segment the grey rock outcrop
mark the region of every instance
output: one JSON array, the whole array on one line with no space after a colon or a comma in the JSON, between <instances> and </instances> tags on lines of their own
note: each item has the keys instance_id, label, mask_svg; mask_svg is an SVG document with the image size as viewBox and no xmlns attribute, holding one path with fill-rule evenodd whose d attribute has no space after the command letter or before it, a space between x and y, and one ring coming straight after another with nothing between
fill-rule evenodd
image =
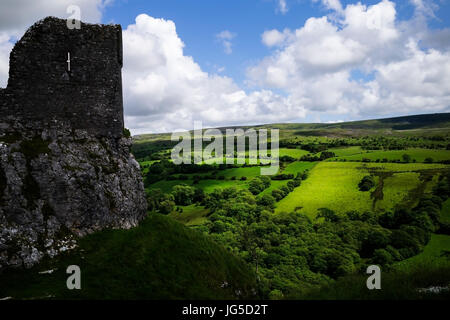
<instances>
[{"instance_id":1,"label":"grey rock outcrop","mask_svg":"<svg viewBox=\"0 0 450 320\"><path fill-rule=\"evenodd\" d=\"M124 136L121 76L121 48L120 26L110 26L82 24L81 29L68 30L65 19L47 18L33 25L16 45L11 54L8 88L0 90L0 269L10 266L30 267L46 256L52 257L75 246L77 238L105 228L129 228L135 226L145 217L146 205L145 194L139 165L130 153L131 139ZM71 68L65 68L68 49L71 53Z\"/></svg>"}]
</instances>

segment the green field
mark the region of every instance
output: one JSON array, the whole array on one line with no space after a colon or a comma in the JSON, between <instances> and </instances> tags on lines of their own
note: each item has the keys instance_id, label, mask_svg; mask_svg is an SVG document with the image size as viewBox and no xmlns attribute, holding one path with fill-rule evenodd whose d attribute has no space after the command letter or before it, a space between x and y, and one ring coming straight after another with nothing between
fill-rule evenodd
<instances>
[{"instance_id":1,"label":"green field","mask_svg":"<svg viewBox=\"0 0 450 320\"><path fill-rule=\"evenodd\" d=\"M182 223L189 226L201 225L207 221L207 215L209 214L209 210L204 208L203 206L199 206L194 204L187 206L179 206L184 211L180 212L174 211L169 214L169 216Z\"/></svg>"},{"instance_id":2,"label":"green field","mask_svg":"<svg viewBox=\"0 0 450 320\"><path fill-rule=\"evenodd\" d=\"M217 157L212 157L214 158L206 159L201 163L204 164L226 164L227 162L227 158L223 156L221 161L218 161L221 159ZM247 157L245 157L245 163L248 164L254 165L259 164L265 164L263 160L260 161L260 159L253 158L251 159ZM238 158L233 158L233 164L240 164L242 163L238 163ZM229 158L228 161L230 160Z\"/></svg>"},{"instance_id":3,"label":"green field","mask_svg":"<svg viewBox=\"0 0 450 320\"><path fill-rule=\"evenodd\" d=\"M198 184L193 185L193 176L197 174L185 174L188 178L188 180L162 180L152 184L148 187L153 189L157 188L162 190L164 192L170 192L175 185L183 184L195 186L200 188L207 192L212 192L214 189L219 188L235 187L239 189L242 188L247 188L250 180L260 175L261 171L261 167L257 166L250 167L243 167L220 170L215 176L224 176L226 180L210 179L200 180ZM295 175L300 172L313 168L316 163L312 162L297 162L299 161L291 163L282 170L281 172L286 174L291 173ZM265 190L264 193L270 193L273 189L278 188L287 183L284 181L274 181L271 182L271 187ZM211 174L209 173L206 173L197 175L201 176L206 176ZM243 177L247 177L245 181L239 180ZM232 176L236 178L236 180L231 180Z\"/></svg>"},{"instance_id":4,"label":"green field","mask_svg":"<svg viewBox=\"0 0 450 320\"><path fill-rule=\"evenodd\" d=\"M198 184L194 185L202 189L206 192L208 193L214 191L214 189L221 189L231 187L236 187L237 189L241 189L248 188L248 182L250 181L232 180L200 180Z\"/></svg>"},{"instance_id":5,"label":"green field","mask_svg":"<svg viewBox=\"0 0 450 320\"><path fill-rule=\"evenodd\" d=\"M342 157L360 154L363 153L367 152L364 150L359 146L350 146L352 147L348 147L332 148L328 149L328 151L335 153L336 157Z\"/></svg>"},{"instance_id":6,"label":"green field","mask_svg":"<svg viewBox=\"0 0 450 320\"><path fill-rule=\"evenodd\" d=\"M288 148L280 148L278 149L279 153L279 157L285 156L289 156L298 159L303 156L310 153L308 151L297 148L296 149ZM240 153L243 158L245 155L245 163L250 164L249 153L250 152L247 151ZM208 164L212 164L217 163L219 158L212 158L204 161L204 163ZM255 161L257 161L251 164L259 164L260 160L259 159L255 159ZM222 162L226 163L227 158L223 157ZM234 163L237 164L237 158L234 158Z\"/></svg>"},{"instance_id":7,"label":"green field","mask_svg":"<svg viewBox=\"0 0 450 320\"><path fill-rule=\"evenodd\" d=\"M408 200L411 192L416 189L421 182L418 170L434 170L446 168L446 165L434 164L403 164L389 163L383 164L367 163L354 163L320 162L311 170L309 176L302 184L286 197L277 203L276 212L299 210L311 217L316 217L317 209L325 207L340 213L352 210L363 212L372 210L375 202L375 209L384 210L392 209L395 205ZM366 192L359 191L358 184L360 180L372 172L383 175L385 173L392 176L384 178L383 194L381 198L379 194L370 195L376 189Z\"/></svg>"},{"instance_id":8,"label":"green field","mask_svg":"<svg viewBox=\"0 0 450 320\"><path fill-rule=\"evenodd\" d=\"M0 298L27 299L187 299L191 300L274 299L389 299L396 300L419 299L450 299L450 291L430 296L417 289L450 285L450 237L446 223L450 223L450 165L442 163L450 158L450 113L339 123L266 124L252 127L258 129L278 128L280 132L279 156L293 157L281 162L279 174L274 180L260 179L261 166L208 166L219 159L211 159L197 165L173 165L171 151L176 142L172 142L169 133L135 136L132 153L140 163L146 191L148 215L134 228L97 231L79 239L77 247L51 259L47 257L30 269L6 269L0 272ZM82 271L82 290L66 290L67 265L79 265ZM382 290L368 290L366 267L373 264L380 265L382 272ZM2 187L12 178L0 167L0 201L10 200L11 190ZM6 253L22 246L22 242L12 243L6 238ZM322 218L316 219L319 208L329 208L341 217L327 211ZM361 191L358 185L367 175L368 191ZM46 216L52 208L39 203ZM249 150L240 153L249 164ZM196 188L181 187L172 193L174 186L185 184ZM348 211L358 211L361 215L354 214L342 217ZM306 171L301 181L293 177ZM404 163L403 154L409 155L411 161ZM449 199L442 206L438 199ZM109 200L109 211L116 204ZM38 246L46 246L45 241L38 241ZM0 142L11 137L1 135ZM221 190L230 186L238 190ZM440 222L435 216L441 210ZM328 156L333 152L335 157L324 160ZM35 189L33 184L22 189ZM227 163L222 156L219 163ZM395 210L405 207L411 210Z\"/></svg>"},{"instance_id":9,"label":"green field","mask_svg":"<svg viewBox=\"0 0 450 320\"><path fill-rule=\"evenodd\" d=\"M327 161L331 161L339 159L345 159L349 161L362 161L363 158L369 159L372 161L387 159L388 161L397 160L402 161L402 156L407 153L411 158L412 162L414 158L418 162L424 162L425 159L430 157L435 162L447 160L450 160L450 150L437 150L414 148L415 149L399 150L394 150L382 151L378 150L361 153L353 154L345 154L353 151L347 151L344 148L341 155L335 152L337 157ZM355 147L351 147L352 149Z\"/></svg>"},{"instance_id":10,"label":"green field","mask_svg":"<svg viewBox=\"0 0 450 320\"><path fill-rule=\"evenodd\" d=\"M279 156L289 156L297 159L309 153L308 151L300 149L281 148L279 148Z\"/></svg>"},{"instance_id":11,"label":"green field","mask_svg":"<svg viewBox=\"0 0 450 320\"><path fill-rule=\"evenodd\" d=\"M441 212L441 221L444 222L450 223L450 199L447 199L443 204L443 206Z\"/></svg>"},{"instance_id":12,"label":"green field","mask_svg":"<svg viewBox=\"0 0 450 320\"><path fill-rule=\"evenodd\" d=\"M287 182L282 180L272 180L271 183L270 187L266 189L261 192L261 195L267 194L271 194L274 189L278 189L282 187L284 184L285 186Z\"/></svg>"},{"instance_id":13,"label":"green field","mask_svg":"<svg viewBox=\"0 0 450 320\"><path fill-rule=\"evenodd\" d=\"M412 227L429 231L426 218L408 223L385 216L381 219L368 219L389 211L414 217L416 206L426 193L446 199L450 193L450 166L442 162L450 160L450 129L441 130L450 123L440 116L434 116L373 120L342 124L280 124L280 157L289 156L296 161L281 161L279 174L294 174L309 171L299 187L293 188L291 180L271 180L270 187L255 189L258 180L252 183L252 191L259 194L212 191L229 187L248 189L251 181L261 174L260 167L243 167L223 169L216 167L208 168L208 172L197 174L176 174L177 170L166 164L161 176L166 179L145 187L160 188L168 194L176 184L186 184L200 188L208 194L192 205L184 206L182 200L175 200L168 216L193 229L200 230L229 251L244 258L251 265L259 269L259 275L267 287L267 298L306 299L425 299L432 298L416 289L448 284L450 265L447 252L450 248L450 235L432 234L428 245L419 231L415 234ZM379 264L383 271L383 290L368 291L365 282L368 276L364 273L366 264ZM350 211L369 214L358 218L338 219L329 212L327 217L315 220L319 208L328 208L340 215ZM379 242L380 248L394 247L402 255L390 257L382 251L365 251L372 246L372 241ZM441 210L441 222L450 223L450 200L446 200ZM364 176L372 176L373 184L368 191L361 191L358 185ZM403 243L395 238L396 232L405 227L412 238ZM261 244L256 267L248 240ZM156 143L149 141L148 150L153 148L159 152L157 156L167 154L168 142L158 150ZM325 151L334 153L335 157L324 160L319 158ZM151 154L143 153L145 145L141 145L140 153L145 160L153 159ZM433 220L436 232L445 232L446 229ZM420 250L420 254L403 261L398 261ZM270 195L274 189L280 189L273 198L261 196ZM249 164L249 151L241 153ZM309 161L298 160L305 155L310 155ZM194 175L204 177L194 184ZM440 205L427 203L434 211ZM380 234L375 240L366 235ZM396 211L401 207L412 209L407 211ZM149 176L153 181L159 178L154 174ZM189 188L185 188L185 197L189 197ZM406 154L410 157L406 161L402 156ZM194 172L187 166L185 172ZM434 127L437 120L442 126ZM254 129L271 127L263 125ZM450 113L443 118L450 119Z\"/></svg>"},{"instance_id":14,"label":"green field","mask_svg":"<svg viewBox=\"0 0 450 320\"><path fill-rule=\"evenodd\" d=\"M282 171L282 173L287 174L292 174L296 175L298 172L302 172L306 170L309 170L315 166L317 164L314 162L303 162L295 161L297 162L293 162L286 166Z\"/></svg>"},{"instance_id":15,"label":"green field","mask_svg":"<svg viewBox=\"0 0 450 320\"><path fill-rule=\"evenodd\" d=\"M303 162L297 161L288 164L281 172L296 174L310 169L309 177L297 188L286 197L276 204L276 212L300 210L311 217L315 217L317 209L325 207L341 213L351 210L364 211L383 211L390 210L400 203L405 203L412 206L423 192L430 192L432 187L437 181L437 172L448 167L443 164L397 163L368 163L346 162ZM260 166L225 169L217 172L215 176L224 176L225 180L213 179L203 179L194 185L193 174L187 174L189 180L163 180L150 185L149 188L158 188L165 192L170 192L175 185L184 184L199 187L208 193L220 188L235 187L239 189L248 188L248 184L251 179L260 175ZM374 174L377 186L368 192L362 192L358 190L358 183L365 175ZM285 185L287 181L272 180L270 187L264 190L261 194L271 194L272 190ZM421 174L428 171L434 175L432 181L423 181ZM244 176L248 179L244 181L239 179ZM230 179L235 176L235 180Z\"/></svg>"},{"instance_id":16,"label":"green field","mask_svg":"<svg viewBox=\"0 0 450 320\"><path fill-rule=\"evenodd\" d=\"M161 189L164 193L169 193L172 191L173 187L177 185L184 184L198 187L202 189L206 192L211 192L215 189L220 188L235 187L239 189L242 188L247 188L248 184L248 181L234 180L211 180L200 180L198 184L193 184L194 180L172 180L168 181L164 180L159 181L150 185L148 189Z\"/></svg>"},{"instance_id":17,"label":"green field","mask_svg":"<svg viewBox=\"0 0 450 320\"><path fill-rule=\"evenodd\" d=\"M139 163L142 169L142 174L144 175L148 173L149 167L152 164L159 161L160 160L150 160L148 161L140 161Z\"/></svg>"},{"instance_id":18,"label":"green field","mask_svg":"<svg viewBox=\"0 0 450 320\"><path fill-rule=\"evenodd\" d=\"M395 207L398 203L407 198L410 193L422 183L419 179L420 174L416 172L401 172L393 175L384 179L382 192L383 191L382 199L376 202L375 209L380 210L389 210Z\"/></svg>"},{"instance_id":19,"label":"green field","mask_svg":"<svg viewBox=\"0 0 450 320\"><path fill-rule=\"evenodd\" d=\"M183 181L181 180L171 180L169 181L163 180L151 184L148 188L149 189L159 189L165 193L169 193L171 192L173 187L177 185L183 184L192 185L192 180Z\"/></svg>"},{"instance_id":20,"label":"green field","mask_svg":"<svg viewBox=\"0 0 450 320\"><path fill-rule=\"evenodd\" d=\"M188 180L161 180L150 185L149 188L156 189L160 189L164 192L170 192L175 185L184 184L198 187L202 189L206 192L211 192L217 188L225 188L230 187L243 188L247 188L249 180L260 175L261 168L258 166L254 166L250 167L244 167L227 169L218 171L217 176L224 176L225 180L215 179L208 179L200 180L198 184L194 184L193 175L205 176L210 175L210 173L198 174L185 174L188 178ZM244 175L248 179L244 181L240 180ZM232 177L236 177L236 180L231 180Z\"/></svg>"},{"instance_id":21,"label":"green field","mask_svg":"<svg viewBox=\"0 0 450 320\"><path fill-rule=\"evenodd\" d=\"M247 178L259 176L261 171L261 167L255 166L253 167L246 167L234 168L222 170L219 173L219 175L223 175L226 178L236 177L238 179L244 176L248 177Z\"/></svg>"},{"instance_id":22,"label":"green field","mask_svg":"<svg viewBox=\"0 0 450 320\"><path fill-rule=\"evenodd\" d=\"M362 211L371 209L370 193L363 193L358 191L358 183L367 173L357 168L360 164L344 163L335 163L323 162L316 165L310 172L309 176L300 186L279 202L277 203L276 212L287 212L296 211L296 208L301 208L301 212L311 217L316 217L317 209L325 207L333 210L337 212L344 212L350 210L349 206L350 202L353 209Z\"/></svg>"},{"instance_id":23,"label":"green field","mask_svg":"<svg viewBox=\"0 0 450 320\"><path fill-rule=\"evenodd\" d=\"M432 264L437 265L442 263L446 264L450 264L450 257L445 255L445 252L450 252L450 235L432 234L431 238L429 242L421 253L417 255L397 263L395 267L400 270L407 270L413 268L418 265L425 264Z\"/></svg>"}]
</instances>

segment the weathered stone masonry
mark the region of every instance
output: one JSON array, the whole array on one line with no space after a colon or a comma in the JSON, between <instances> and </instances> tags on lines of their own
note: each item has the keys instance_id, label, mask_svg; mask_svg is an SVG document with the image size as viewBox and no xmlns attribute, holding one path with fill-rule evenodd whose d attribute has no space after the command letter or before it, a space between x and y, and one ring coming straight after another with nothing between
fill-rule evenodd
<instances>
[{"instance_id":1,"label":"weathered stone masonry","mask_svg":"<svg viewBox=\"0 0 450 320\"><path fill-rule=\"evenodd\" d=\"M145 195L139 165L130 153L131 139L123 136L123 111L121 78L122 56L121 27L117 25L101 25L81 24L81 29L67 29L66 20L47 18L34 24L17 43L10 54L10 72L7 89L0 89L0 269L10 266L30 267L46 256L52 257L74 245L77 237L105 228L128 228L136 225L144 218L146 210ZM70 66L67 60L70 52Z\"/></svg>"},{"instance_id":2,"label":"weathered stone masonry","mask_svg":"<svg viewBox=\"0 0 450 320\"><path fill-rule=\"evenodd\" d=\"M69 30L64 19L48 18L37 23L30 28L15 46L10 55L10 67L8 85L1 93L1 101L0 118L13 117L31 121L38 120L48 125L59 121L66 122L72 129L84 129L95 135L121 137L123 128L123 111L121 78L122 56L121 25L96 25L82 24L80 29ZM68 71L68 53L70 53L70 71Z\"/></svg>"}]
</instances>

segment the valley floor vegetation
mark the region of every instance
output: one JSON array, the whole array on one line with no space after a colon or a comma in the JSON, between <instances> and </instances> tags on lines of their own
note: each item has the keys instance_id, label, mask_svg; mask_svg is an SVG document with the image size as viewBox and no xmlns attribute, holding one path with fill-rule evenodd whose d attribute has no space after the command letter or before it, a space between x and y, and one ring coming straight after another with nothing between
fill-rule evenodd
<instances>
[{"instance_id":1,"label":"valley floor vegetation","mask_svg":"<svg viewBox=\"0 0 450 320\"><path fill-rule=\"evenodd\" d=\"M223 164L181 165L176 166L169 160L165 151L154 152L155 160L140 159L149 199L149 210L166 214L189 227L206 235L251 266L257 276L258 290L262 297L272 299L304 299L371 298L414 299L434 296L419 288L442 285L443 291L433 297L446 298L450 281L450 241L449 207L450 185L450 147L448 134L423 135L419 138L409 133L389 137L374 135L348 137L300 136L296 133L287 134L280 142L280 172L273 176L259 176L259 165L227 165ZM370 293L365 284L367 277L365 270L371 264L379 265L390 284L380 293ZM417 259L422 255L428 259Z\"/></svg>"},{"instance_id":2,"label":"valley floor vegetation","mask_svg":"<svg viewBox=\"0 0 450 320\"><path fill-rule=\"evenodd\" d=\"M137 228L130 230L107 230L83 238L75 251L26 271L8 271L0 276L0 295L22 298L39 297L73 298L262 299L448 299L450 294L450 133L447 114L440 123L435 115L339 124L280 124L280 171L272 176L260 176L261 164L217 164L211 163L174 165L170 159L170 151L174 144L168 134L134 136L133 152L140 164L147 194L149 217ZM65 276L63 266L80 263L88 278L87 290L81 293L69 293L63 290ZM382 290L368 290L366 268L373 264L380 265L382 272ZM58 271L44 276L38 273L53 268ZM60 287L55 287L50 279L61 279ZM25 288L18 286L25 280L29 284Z\"/></svg>"}]
</instances>

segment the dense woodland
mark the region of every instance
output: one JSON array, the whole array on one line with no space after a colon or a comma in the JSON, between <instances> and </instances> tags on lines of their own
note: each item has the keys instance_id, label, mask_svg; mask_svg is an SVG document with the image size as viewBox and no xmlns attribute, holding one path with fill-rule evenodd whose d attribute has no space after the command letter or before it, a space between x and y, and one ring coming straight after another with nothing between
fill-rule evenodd
<instances>
[{"instance_id":1,"label":"dense woodland","mask_svg":"<svg viewBox=\"0 0 450 320\"><path fill-rule=\"evenodd\" d=\"M174 165L168 158L168 153L162 150L141 158L145 183L148 193L149 211L159 212L175 218L183 216L188 208L201 208L207 212L202 223L191 224L190 228L206 235L251 266L256 273L259 293L263 297L275 299L304 297L313 288L328 286L344 276L364 273L368 265L378 264L388 273L397 264L422 252L433 234L450 235L450 224L447 218L440 218L444 203L450 195L450 171L446 169L427 169L426 164L448 164L450 159L446 152L450 149L449 134L424 131L421 135L400 133L385 135L374 132L365 135L357 134L332 137L323 134L323 130L284 131L280 143L280 170L278 174L271 176L228 176L227 170L253 167L249 164L241 165L210 164L192 165ZM310 170L283 171L291 166L307 163L315 164L330 161L334 163L344 162L371 163L375 165L352 186L342 186L358 192L370 194L371 198L383 200L383 186L389 177L395 177L398 171L377 172L376 164L413 164L412 171L420 174L419 186L408 196L414 200L399 201L387 210L363 210L355 203L347 203L345 212L331 205L320 207L314 215L303 210L301 205L290 211L278 211L279 203L301 188L310 175ZM204 190L210 183L218 188ZM170 189L158 189L161 184ZM325 178L333 182L333 175ZM240 183L233 187L233 180ZM221 182L228 183L221 187ZM425 192L426 184L429 190Z\"/></svg>"},{"instance_id":2,"label":"dense woodland","mask_svg":"<svg viewBox=\"0 0 450 320\"><path fill-rule=\"evenodd\" d=\"M432 194L423 196L413 209L400 208L379 216L371 212L348 211L343 215L336 214L332 208L322 208L316 219L312 220L300 213L285 213L278 215L273 214L274 205L277 200L300 184L305 175L300 172L295 179L289 180L283 188L273 190L272 194L258 195L270 185L270 179L263 177L255 178L250 185L249 190L238 190L234 188L217 189L209 194L205 194L201 189L184 185L177 185L171 194L165 194L158 190L149 190L149 209L169 213L178 205L189 205L195 202L210 209L209 222L194 229L208 234L217 242L253 266L257 274L262 295L271 298L294 298L300 296L304 290L314 285L322 285L341 276L364 270L370 264L386 266L418 254L429 241L431 233L436 232L450 235L450 225L440 222L440 213L442 204L450 195L450 175L441 177Z\"/></svg>"}]
</instances>

